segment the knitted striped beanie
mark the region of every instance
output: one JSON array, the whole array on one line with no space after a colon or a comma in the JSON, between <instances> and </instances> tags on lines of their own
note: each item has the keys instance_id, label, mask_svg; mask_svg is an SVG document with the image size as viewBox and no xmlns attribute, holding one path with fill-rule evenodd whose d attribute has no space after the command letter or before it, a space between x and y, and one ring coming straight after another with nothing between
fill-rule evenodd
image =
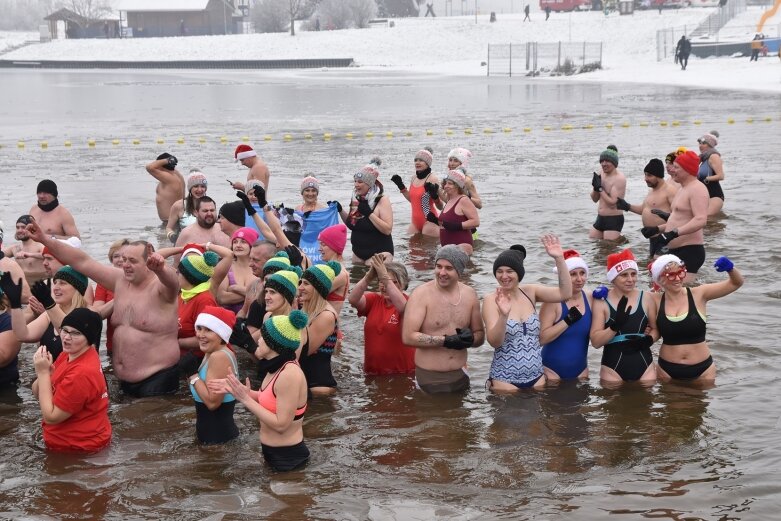
<instances>
[{"instance_id":1,"label":"knitted striped beanie","mask_svg":"<svg viewBox=\"0 0 781 521\"><path fill-rule=\"evenodd\" d=\"M215 252L207 251L203 255L191 254L181 258L179 265L179 271L190 284L197 285L208 281L212 276L214 272L214 268L218 263L220 258Z\"/></svg>"},{"instance_id":2,"label":"knitted striped beanie","mask_svg":"<svg viewBox=\"0 0 781 521\"><path fill-rule=\"evenodd\" d=\"M287 316L282 315L270 317L263 322L261 326L261 336L268 347L279 354L292 354L299 348L301 340L301 335L300 330L306 326L308 322L308 315L300 310L294 310Z\"/></svg>"},{"instance_id":3,"label":"knitted striped beanie","mask_svg":"<svg viewBox=\"0 0 781 521\"><path fill-rule=\"evenodd\" d=\"M276 272L282 270L288 270L292 267L287 252L281 251L277 253L264 264L262 272L262 277Z\"/></svg>"},{"instance_id":4,"label":"knitted striped beanie","mask_svg":"<svg viewBox=\"0 0 781 521\"><path fill-rule=\"evenodd\" d=\"M318 292L325 299L330 291L334 280L341 271L341 264L335 261L329 261L326 263L313 265L304 272L302 278L308 281Z\"/></svg>"},{"instance_id":5,"label":"knitted striped beanie","mask_svg":"<svg viewBox=\"0 0 781 521\"><path fill-rule=\"evenodd\" d=\"M272 289L280 293L291 305L295 298L301 274L301 269L296 266L292 266L286 269L278 271L270 276L265 282L264 287Z\"/></svg>"}]
</instances>

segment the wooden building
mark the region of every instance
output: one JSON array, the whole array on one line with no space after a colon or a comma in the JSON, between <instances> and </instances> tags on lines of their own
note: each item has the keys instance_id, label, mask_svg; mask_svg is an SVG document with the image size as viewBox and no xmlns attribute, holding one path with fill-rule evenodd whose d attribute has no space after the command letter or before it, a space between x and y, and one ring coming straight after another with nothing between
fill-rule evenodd
<instances>
[{"instance_id":1,"label":"wooden building","mask_svg":"<svg viewBox=\"0 0 781 521\"><path fill-rule=\"evenodd\" d=\"M242 19L242 11L237 9L238 0L120 0L117 7L119 11L123 26L127 28L124 35L135 37L155 37L234 34L238 24Z\"/></svg>"},{"instance_id":2,"label":"wooden building","mask_svg":"<svg viewBox=\"0 0 781 521\"><path fill-rule=\"evenodd\" d=\"M49 27L49 32L52 39L69 38L67 39L80 38L113 38L119 36L119 17L109 15L96 19L88 19L66 8L62 8L45 17Z\"/></svg>"}]
</instances>

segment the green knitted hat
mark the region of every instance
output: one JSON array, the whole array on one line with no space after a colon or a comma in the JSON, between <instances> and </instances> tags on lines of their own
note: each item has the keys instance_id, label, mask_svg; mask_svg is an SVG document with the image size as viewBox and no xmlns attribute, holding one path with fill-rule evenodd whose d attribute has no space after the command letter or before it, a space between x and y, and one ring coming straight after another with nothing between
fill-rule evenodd
<instances>
[{"instance_id":1,"label":"green knitted hat","mask_svg":"<svg viewBox=\"0 0 781 521\"><path fill-rule=\"evenodd\" d=\"M301 335L300 330L306 326L308 322L308 315L300 310L294 310L287 316L282 315L270 317L263 322L261 326L261 336L268 347L279 354L292 354L299 348L301 340Z\"/></svg>"},{"instance_id":2,"label":"green knitted hat","mask_svg":"<svg viewBox=\"0 0 781 521\"><path fill-rule=\"evenodd\" d=\"M77 271L69 265L65 265L58 270L52 280L63 280L72 286L83 296L87 290L88 284L88 280L86 276Z\"/></svg>"},{"instance_id":3,"label":"green knitted hat","mask_svg":"<svg viewBox=\"0 0 781 521\"><path fill-rule=\"evenodd\" d=\"M265 263L262 272L262 277L276 272L282 270L288 270L292 267L287 252L281 251L277 253Z\"/></svg>"},{"instance_id":4,"label":"green knitted hat","mask_svg":"<svg viewBox=\"0 0 781 521\"><path fill-rule=\"evenodd\" d=\"M295 298L301 274L301 269L296 266L291 266L290 268L278 271L270 276L265 283L265 288L273 289L278 292L291 304Z\"/></svg>"},{"instance_id":5,"label":"green knitted hat","mask_svg":"<svg viewBox=\"0 0 781 521\"><path fill-rule=\"evenodd\" d=\"M329 261L326 263L313 265L304 272L302 278L306 280L315 287L319 294L325 299L330 291L334 280L341 271L341 264L335 261Z\"/></svg>"},{"instance_id":6,"label":"green knitted hat","mask_svg":"<svg viewBox=\"0 0 781 521\"><path fill-rule=\"evenodd\" d=\"M600 162L604 160L611 162L617 168L619 160L618 153L612 149L608 148L601 153L599 157Z\"/></svg>"},{"instance_id":7,"label":"green knitted hat","mask_svg":"<svg viewBox=\"0 0 781 521\"><path fill-rule=\"evenodd\" d=\"M190 284L197 285L208 281L212 276L214 272L214 267L218 264L220 257L214 252L208 251L201 255L190 254L184 257L180 260L179 267L179 271Z\"/></svg>"}]
</instances>

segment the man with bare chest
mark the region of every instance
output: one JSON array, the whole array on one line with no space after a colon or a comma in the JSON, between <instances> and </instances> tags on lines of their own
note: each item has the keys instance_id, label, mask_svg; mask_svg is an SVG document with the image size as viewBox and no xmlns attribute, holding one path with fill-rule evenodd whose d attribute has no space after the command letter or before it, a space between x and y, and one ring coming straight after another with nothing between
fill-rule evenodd
<instances>
[{"instance_id":1,"label":"man with bare chest","mask_svg":"<svg viewBox=\"0 0 781 521\"><path fill-rule=\"evenodd\" d=\"M249 169L246 184L241 182L236 182L232 183L232 187L237 190L248 191L251 180L256 180L262 183L263 188L268 192L269 188L270 174L269 168L252 147L246 144L239 144L235 150L234 154L235 160Z\"/></svg>"},{"instance_id":2,"label":"man with bare chest","mask_svg":"<svg viewBox=\"0 0 781 521\"><path fill-rule=\"evenodd\" d=\"M177 300L179 285L176 273L159 254L153 253L152 245L143 241L132 242L122 249L122 269L101 264L82 251L45 235L35 223L28 225L30 236L51 250L53 255L114 293L114 309L110 320L114 328L112 358L114 373L120 381L123 392L132 396L141 397L175 393L179 385L178 364L179 356L177 310Z\"/></svg>"},{"instance_id":3,"label":"man with bare chest","mask_svg":"<svg viewBox=\"0 0 781 521\"><path fill-rule=\"evenodd\" d=\"M158 215L164 227L167 224L171 208L175 202L184 198L185 192L185 181L182 175L176 168L178 162L177 158L167 152L158 156L156 160L146 165L146 171L155 178L158 182L156 189L156 204Z\"/></svg>"},{"instance_id":4,"label":"man with bare chest","mask_svg":"<svg viewBox=\"0 0 781 521\"><path fill-rule=\"evenodd\" d=\"M460 392L469 388L469 377L464 371L467 361L467 348L481 346L484 340L485 333L476 292L459 281L468 260L467 255L454 244L439 248L435 257L435 279L416 288L408 300L402 327L402 343L418 348L415 353L416 381L421 390L428 393Z\"/></svg>"},{"instance_id":5,"label":"man with bare chest","mask_svg":"<svg viewBox=\"0 0 781 521\"><path fill-rule=\"evenodd\" d=\"M664 179L665 167L661 160L654 158L649 161L644 170L645 181L650 191L641 205L632 205L620 197L617 202L617 208L623 211L629 211L642 216L642 223L644 227L658 226L664 224L670 215L672 201L679 188L673 183L667 183ZM650 245L649 254L651 258L659 254L661 247L658 236L649 238Z\"/></svg>"},{"instance_id":6,"label":"man with bare chest","mask_svg":"<svg viewBox=\"0 0 781 521\"><path fill-rule=\"evenodd\" d=\"M31 215L21 215L16 222L15 238L19 243L3 248L4 255L14 259L24 272L27 282L32 285L37 281L45 278L47 273L43 263L43 245L31 240L25 226L33 221Z\"/></svg>"},{"instance_id":7,"label":"man with bare chest","mask_svg":"<svg viewBox=\"0 0 781 521\"><path fill-rule=\"evenodd\" d=\"M48 236L57 238L80 237L73 215L64 207L60 205L58 198L58 188L55 182L47 179L40 182L37 187L36 191L38 203L30 209L29 213L35 220L39 228Z\"/></svg>"},{"instance_id":8,"label":"man with bare chest","mask_svg":"<svg viewBox=\"0 0 781 521\"><path fill-rule=\"evenodd\" d=\"M618 163L618 153L612 148L608 148L599 155L600 166L602 170L601 174L594 173L592 179L592 190L590 196L593 202L598 203L598 216L589 233L589 238L616 240L620 238L624 222L623 211L618 209L616 205L619 198L625 198L626 188L626 177L617 169Z\"/></svg>"},{"instance_id":9,"label":"man with bare chest","mask_svg":"<svg viewBox=\"0 0 781 521\"><path fill-rule=\"evenodd\" d=\"M182 246L189 243L204 244L209 242L230 248L231 244L230 238L222 230L220 223L217 222L217 214L216 203L209 196L204 196L197 200L195 205L196 211L195 216L197 221L182 230L176 242L176 246ZM174 256L174 265L178 265L180 255Z\"/></svg>"}]
</instances>

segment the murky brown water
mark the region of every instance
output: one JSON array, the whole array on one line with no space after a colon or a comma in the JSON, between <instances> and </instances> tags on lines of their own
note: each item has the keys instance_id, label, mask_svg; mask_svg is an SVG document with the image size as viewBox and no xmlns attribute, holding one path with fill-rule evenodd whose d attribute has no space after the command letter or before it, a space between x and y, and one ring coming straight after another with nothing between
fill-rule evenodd
<instances>
[{"instance_id":1,"label":"murky brown water","mask_svg":"<svg viewBox=\"0 0 781 521\"><path fill-rule=\"evenodd\" d=\"M334 364L340 390L336 398L312 401L303 428L313 459L303 471L274 475L262 464L255 418L237 406L240 440L222 447L201 448L194 442L194 410L190 397L124 400L110 374L114 441L109 451L87 458L45 453L42 445L39 409L28 388L34 376L29 345L21 352L22 385L0 397L0 517L12 519L454 519L572 519L635 518L747 520L776 518L781 501L776 470L779 466L778 358L779 317L779 170L776 150L781 102L755 94L619 85L582 85L370 74L353 71L304 73L291 78L253 73L77 73L6 71L0 77L0 189L4 199L0 216L7 226L32 206L36 181L48 176L58 180L62 203L74 211L88 251L102 260L111 241L122 236L157 239L153 181L142 166L166 148L178 156L184 170L199 165L210 177L209 194L221 203L232 196L223 178L241 178L246 173L231 162L234 144L248 135L272 167L272 193L296 194L299 179L311 171L323 180L322 198L347 200L353 171L378 154L384 159L383 178L411 172L411 157L422 145L434 146L437 166L452 146L466 146L475 153L472 169L485 202L480 237L469 280L482 296L494 289L490 266L498 251L517 241L528 246L527 279L554 283L550 264L536 238L545 231L557 232L566 246L577 248L592 265L592 285L603 283L605 258L613 247L586 239L595 211L587 192L598 153L610 142L618 145L632 203L647 192L640 173L650 156L661 156L712 128L720 129L726 168L727 215L708 226L708 262L728 254L746 275L747 283L738 293L710 305L708 337L719 372L716 388L705 391L674 385L604 391L597 383L599 352L591 353L592 381L514 397L493 397L483 388L492 355L488 345L470 352L471 391L463 397L422 395L408 378L365 378L361 370L361 323L350 309L343 312L347 348ZM415 284L428 278L435 244L405 236L409 208L391 185L397 224L394 234L398 256L410 269ZM645 252L638 216L629 216L625 229L628 245ZM711 268L705 268L703 281L722 278ZM288 130L297 137L287 144L280 138ZM84 146L88 137L99 140L94 149ZM322 132L333 132L337 139L322 141Z\"/></svg>"}]
</instances>

